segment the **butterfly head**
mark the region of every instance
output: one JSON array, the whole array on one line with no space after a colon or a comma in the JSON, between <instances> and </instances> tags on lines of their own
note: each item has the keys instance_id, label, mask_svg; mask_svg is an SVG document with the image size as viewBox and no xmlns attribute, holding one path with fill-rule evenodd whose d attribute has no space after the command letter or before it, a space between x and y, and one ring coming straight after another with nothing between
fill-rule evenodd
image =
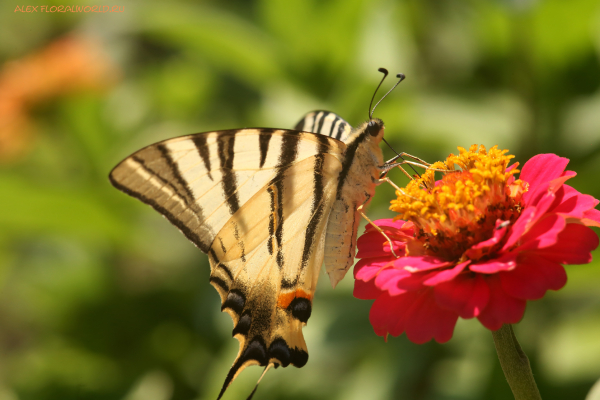
<instances>
[{"instance_id":1,"label":"butterfly head","mask_svg":"<svg viewBox=\"0 0 600 400\"><path fill-rule=\"evenodd\" d=\"M382 139L384 134L384 124L382 120L377 118L371 118L366 124L365 129L370 137L374 140L377 145Z\"/></svg>"}]
</instances>

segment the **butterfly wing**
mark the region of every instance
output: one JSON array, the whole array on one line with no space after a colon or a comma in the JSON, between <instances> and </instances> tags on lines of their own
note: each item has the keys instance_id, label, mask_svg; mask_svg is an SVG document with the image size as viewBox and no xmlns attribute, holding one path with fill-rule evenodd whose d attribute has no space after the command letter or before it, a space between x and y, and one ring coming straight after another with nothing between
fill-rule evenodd
<instances>
[{"instance_id":1,"label":"butterfly wing","mask_svg":"<svg viewBox=\"0 0 600 400\"><path fill-rule=\"evenodd\" d=\"M352 133L352 126L335 113L322 110L318 110L306 114L296 125L294 129L298 130L320 134L334 138L343 142L346 142Z\"/></svg>"},{"instance_id":2,"label":"butterfly wing","mask_svg":"<svg viewBox=\"0 0 600 400\"><path fill-rule=\"evenodd\" d=\"M221 297L222 309L232 317L234 325L233 334L240 342L240 350L226 378L221 395L237 374L250 365L294 365L300 367L306 363L308 355L301 329L310 316L313 296L324 254L325 229L335 196L345 148L343 143L325 136L295 131L260 129L239 130L204 133L172 139L146 147L122 161L110 174L111 181L116 187L150 205L165 216L202 250L208 254L211 267L211 282Z\"/></svg>"}]
</instances>

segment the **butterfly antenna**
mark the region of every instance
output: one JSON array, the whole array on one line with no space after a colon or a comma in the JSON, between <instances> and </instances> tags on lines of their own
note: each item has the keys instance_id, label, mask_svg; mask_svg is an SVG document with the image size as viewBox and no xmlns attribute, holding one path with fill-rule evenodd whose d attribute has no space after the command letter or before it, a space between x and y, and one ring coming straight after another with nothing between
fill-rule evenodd
<instances>
[{"instance_id":1,"label":"butterfly antenna","mask_svg":"<svg viewBox=\"0 0 600 400\"><path fill-rule=\"evenodd\" d=\"M371 109L375 97L378 90L389 73L387 69L383 68L379 68L378 71L383 73L384 75L376 89L373 95L369 106L368 113L369 121L372 117L372 116L374 109L374 107L372 112Z\"/></svg>"},{"instance_id":2,"label":"butterfly antenna","mask_svg":"<svg viewBox=\"0 0 600 400\"><path fill-rule=\"evenodd\" d=\"M391 93L405 78L405 74L400 73L395 76L399 79L399 80L376 104L371 111L369 116L370 120L376 108L383 99L387 97L387 95ZM388 71L382 68L380 68L379 71L382 72L381 70L383 69L386 73L384 77L387 76L387 72ZM383 81L383 78L380 84L380 86ZM374 94L373 99L375 95L376 94Z\"/></svg>"},{"instance_id":3,"label":"butterfly antenna","mask_svg":"<svg viewBox=\"0 0 600 400\"><path fill-rule=\"evenodd\" d=\"M251 400L255 393L259 384L266 373L269 369L271 367L275 365L273 363L269 363L265 368L262 374L256 384L253 390L247 399L247 400Z\"/></svg>"}]
</instances>

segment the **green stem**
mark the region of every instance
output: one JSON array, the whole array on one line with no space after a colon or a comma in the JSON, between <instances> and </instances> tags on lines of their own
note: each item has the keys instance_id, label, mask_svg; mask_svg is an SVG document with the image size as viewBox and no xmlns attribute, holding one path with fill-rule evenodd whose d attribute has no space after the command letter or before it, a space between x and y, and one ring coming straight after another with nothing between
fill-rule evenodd
<instances>
[{"instance_id":1,"label":"green stem","mask_svg":"<svg viewBox=\"0 0 600 400\"><path fill-rule=\"evenodd\" d=\"M535 382L528 358L521 348L515 336L511 324L506 324L496 331L492 331L494 341L496 349L502 369L514 396L515 400L541 400L540 394Z\"/></svg>"}]
</instances>

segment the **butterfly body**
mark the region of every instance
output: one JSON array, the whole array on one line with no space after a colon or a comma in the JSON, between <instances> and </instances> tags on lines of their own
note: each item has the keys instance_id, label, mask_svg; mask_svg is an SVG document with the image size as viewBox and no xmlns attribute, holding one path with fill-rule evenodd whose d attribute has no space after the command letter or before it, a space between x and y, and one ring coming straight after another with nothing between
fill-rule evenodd
<instances>
[{"instance_id":1,"label":"butterfly body","mask_svg":"<svg viewBox=\"0 0 600 400\"><path fill-rule=\"evenodd\" d=\"M383 161L379 143L383 136L383 122L375 118L353 130L344 120L333 113L318 111L306 115L293 130L256 128L202 133L171 139L151 145L131 155L113 169L109 179L117 188L153 207L175 225L208 256L211 267L210 281L221 297L222 310L231 316L234 326L232 335L240 341L240 350L227 376L220 395L242 370L249 365L304 366L309 356L301 330L312 313L312 300L323 260L333 286L341 280L354 261L360 206L367 205L374 193Z\"/></svg>"}]
</instances>

